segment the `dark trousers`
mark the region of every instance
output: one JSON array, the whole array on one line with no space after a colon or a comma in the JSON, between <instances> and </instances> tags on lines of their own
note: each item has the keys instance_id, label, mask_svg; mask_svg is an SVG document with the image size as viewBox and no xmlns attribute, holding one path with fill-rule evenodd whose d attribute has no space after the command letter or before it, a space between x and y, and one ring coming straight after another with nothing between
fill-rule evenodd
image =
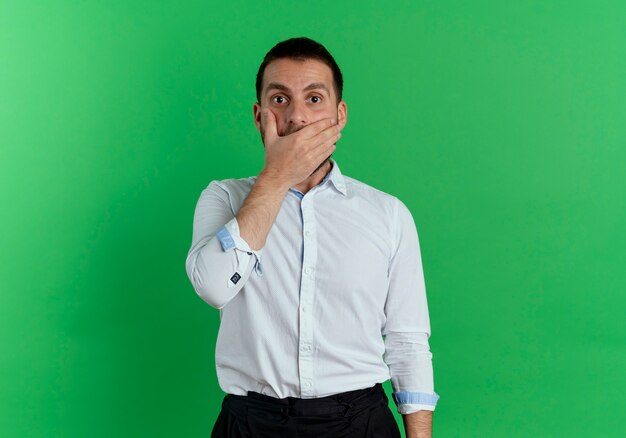
<instances>
[{"instance_id":1,"label":"dark trousers","mask_svg":"<svg viewBox=\"0 0 626 438\"><path fill-rule=\"evenodd\" d=\"M380 382L372 387L313 399L302 399L294 397L279 399L250 391L247 396L227 394L222 403L222 408L212 431L211 438L352 438L401 438L400 430L388 405L388 399Z\"/></svg>"}]
</instances>

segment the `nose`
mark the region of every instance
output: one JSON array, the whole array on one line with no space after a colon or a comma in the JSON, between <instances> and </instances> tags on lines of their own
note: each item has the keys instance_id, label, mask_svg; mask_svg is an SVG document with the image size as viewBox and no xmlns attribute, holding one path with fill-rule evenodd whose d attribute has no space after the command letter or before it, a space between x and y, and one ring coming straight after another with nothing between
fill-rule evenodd
<instances>
[{"instance_id":1,"label":"nose","mask_svg":"<svg viewBox=\"0 0 626 438\"><path fill-rule=\"evenodd\" d=\"M308 118L307 111L305 103L295 100L291 104L289 109L290 109L287 120L289 125L300 126L305 126L308 122Z\"/></svg>"}]
</instances>

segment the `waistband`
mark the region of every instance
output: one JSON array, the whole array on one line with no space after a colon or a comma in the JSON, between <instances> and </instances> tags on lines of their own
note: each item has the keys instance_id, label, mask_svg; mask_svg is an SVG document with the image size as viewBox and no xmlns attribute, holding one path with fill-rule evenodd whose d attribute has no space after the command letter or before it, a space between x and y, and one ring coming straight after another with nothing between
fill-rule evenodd
<instances>
[{"instance_id":1,"label":"waistband","mask_svg":"<svg viewBox=\"0 0 626 438\"><path fill-rule=\"evenodd\" d=\"M227 394L223 400L223 404L238 412L242 415L249 406L261 410L280 413L290 416L340 415L349 416L355 413L378 404L388 405L388 400L381 383L376 383L373 387L349 391L323 397L306 399L294 397L277 398L251 391L245 396L232 394Z\"/></svg>"}]
</instances>

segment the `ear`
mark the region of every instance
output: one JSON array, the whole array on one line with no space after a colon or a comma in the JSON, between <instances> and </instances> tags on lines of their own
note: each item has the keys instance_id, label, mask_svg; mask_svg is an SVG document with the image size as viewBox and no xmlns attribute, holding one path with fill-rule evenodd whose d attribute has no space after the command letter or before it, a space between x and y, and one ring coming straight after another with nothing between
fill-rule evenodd
<instances>
[{"instance_id":1,"label":"ear","mask_svg":"<svg viewBox=\"0 0 626 438\"><path fill-rule=\"evenodd\" d=\"M341 100L338 105L338 124L340 128L340 132L344 128L347 122L348 113L347 106L347 105L344 100Z\"/></svg>"},{"instance_id":2,"label":"ear","mask_svg":"<svg viewBox=\"0 0 626 438\"><path fill-rule=\"evenodd\" d=\"M256 127L259 132L261 132L261 107L259 103L254 103L253 108L254 122Z\"/></svg>"}]
</instances>

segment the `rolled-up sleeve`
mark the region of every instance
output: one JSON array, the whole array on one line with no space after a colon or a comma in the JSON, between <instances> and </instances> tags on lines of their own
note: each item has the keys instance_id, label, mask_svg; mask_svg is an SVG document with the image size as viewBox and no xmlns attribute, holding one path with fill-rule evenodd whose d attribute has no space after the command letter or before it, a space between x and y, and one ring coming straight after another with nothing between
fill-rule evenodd
<instances>
[{"instance_id":1,"label":"rolled-up sleeve","mask_svg":"<svg viewBox=\"0 0 626 438\"><path fill-rule=\"evenodd\" d=\"M220 309L230 302L243 287L253 271L259 276L263 276L261 261L262 249L252 250L246 241L241 237L237 220L231 206L226 188L217 181L212 181L201 194L194 213L192 244L186 259L186 272L197 294L212 307Z\"/></svg>"},{"instance_id":2,"label":"rolled-up sleeve","mask_svg":"<svg viewBox=\"0 0 626 438\"><path fill-rule=\"evenodd\" d=\"M428 341L430 334L430 323L418 236L413 217L404 203L396 198L394 213L392 242L394 247L388 270L389 287L385 309L386 321L382 333L385 345L384 359L390 370L394 401L400 414L407 414L420 410L434 410L439 396L434 390L432 358Z\"/></svg>"}]
</instances>

